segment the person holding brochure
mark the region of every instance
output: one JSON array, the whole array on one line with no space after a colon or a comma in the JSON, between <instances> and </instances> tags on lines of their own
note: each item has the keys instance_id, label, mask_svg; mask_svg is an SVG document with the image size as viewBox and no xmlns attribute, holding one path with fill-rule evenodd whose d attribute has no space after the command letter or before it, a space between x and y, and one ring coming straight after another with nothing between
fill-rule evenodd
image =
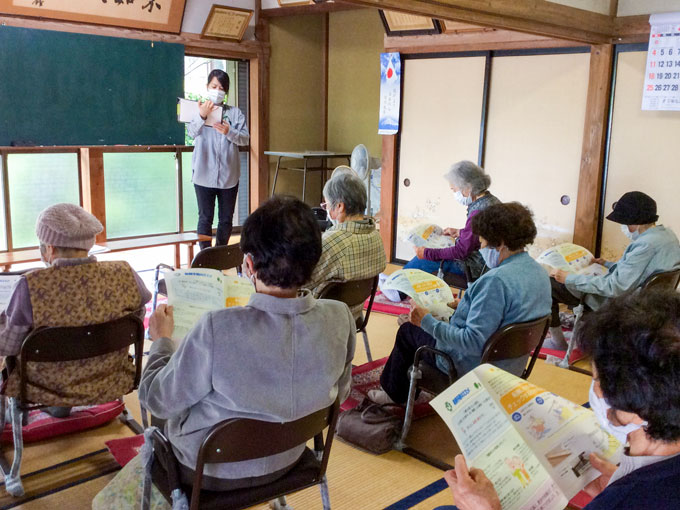
<instances>
[{"instance_id":1,"label":"person holding brochure","mask_svg":"<svg viewBox=\"0 0 680 510\"><path fill-rule=\"evenodd\" d=\"M338 398L342 401L349 395L355 343L355 323L347 305L339 301L316 300L309 291L298 290L309 278L321 254L321 234L312 210L298 199L277 196L267 201L249 216L243 226L240 245L244 255L244 273L256 287L247 304L206 313L181 342L176 351L170 336L174 328L172 307L160 305L150 319L150 337L153 342L139 388L140 401L156 419L165 420L164 433L171 443L180 463L182 480L190 484L199 448L211 426L230 418L249 418L288 423L331 405ZM210 464L205 469L204 488L210 490L229 490L266 484L284 475L298 460L304 449L304 444L277 455L243 462ZM129 487L141 494L142 468L139 456L129 463L95 499L93 509L129 508L129 502L139 499L128 492ZM153 501L163 502L163 497L154 489Z\"/></svg>"},{"instance_id":2,"label":"person holding brochure","mask_svg":"<svg viewBox=\"0 0 680 510\"><path fill-rule=\"evenodd\" d=\"M472 232L480 238L481 247L480 252L490 270L470 285L448 323L436 319L425 309L414 305L409 315L409 321L400 326L393 349L381 375L381 389L369 391L369 397L377 403L403 403L407 400L409 384L408 371L418 347L428 345L443 351L452 357L459 378L480 364L483 348L488 338L500 328L508 324L529 321L548 315L550 311L550 285L546 271L525 252L525 247L533 242L537 232L531 212L521 204L515 202L491 205L472 218ZM520 375L526 364L527 356L496 362L498 366L516 375ZM446 367L441 360L426 356L423 360L445 372Z\"/></svg>"},{"instance_id":3,"label":"person holding brochure","mask_svg":"<svg viewBox=\"0 0 680 510\"><path fill-rule=\"evenodd\" d=\"M187 126L187 132L195 141L192 159L192 180L196 194L199 214L197 234L212 236L212 228L216 198L218 205L218 224L215 245L227 245L230 238L240 175L239 146L249 145L249 135L245 116L237 107L224 104L225 96L229 89L229 77L226 72L216 69L209 74L207 87L208 99L199 104L199 114ZM223 108L222 121L209 127L205 125L208 114L218 107ZM207 241L203 241L199 243L202 250L212 244Z\"/></svg>"},{"instance_id":4,"label":"person holding brochure","mask_svg":"<svg viewBox=\"0 0 680 510\"><path fill-rule=\"evenodd\" d=\"M627 295L613 299L598 310L584 318L576 340L585 351L592 355L593 363L594 399L602 402L590 402L593 407L601 405L608 409L605 414L596 413L603 427L613 432L626 429L627 444L620 465L615 465L591 453L590 463L602 474L584 488L594 499L586 506L586 510L675 510L680 506L680 297L676 292L668 290L649 290L637 295ZM462 454L455 458L455 469L447 472L444 477L452 490L456 505L461 510L501 510L501 504L495 488L482 470L468 467Z\"/></svg>"},{"instance_id":5,"label":"person holding brochure","mask_svg":"<svg viewBox=\"0 0 680 510\"><path fill-rule=\"evenodd\" d=\"M499 203L498 199L488 191L491 182L490 178L481 167L469 161L459 161L451 166L449 170L444 176L457 202L467 207L467 220L465 225L462 229L450 228L444 229L443 233L457 239L453 247L436 249L420 247L416 249L416 256L403 267L406 269L413 268L436 274L439 269L440 261L444 260L443 271L449 273L464 274L464 268L461 261L466 260L473 278L477 278L482 272L484 268L484 261L479 252L480 244L478 236L472 231L471 223L474 216L491 205Z\"/></svg>"},{"instance_id":6,"label":"person holding brochure","mask_svg":"<svg viewBox=\"0 0 680 510\"><path fill-rule=\"evenodd\" d=\"M638 287L652 274L680 268L680 245L674 232L670 228L655 224L658 219L656 202L649 196L639 191L626 192L614 205L613 210L607 217L608 220L619 223L622 231L631 241L620 258L616 263L600 259L593 259L608 268L608 273L601 276L574 275L558 269L551 270L552 304L551 337L545 340L544 347L566 351L568 347L560 326L559 311L559 303L575 306L580 304L581 297L585 295L585 304L592 310L598 309L607 299L619 296Z\"/></svg>"}]
</instances>

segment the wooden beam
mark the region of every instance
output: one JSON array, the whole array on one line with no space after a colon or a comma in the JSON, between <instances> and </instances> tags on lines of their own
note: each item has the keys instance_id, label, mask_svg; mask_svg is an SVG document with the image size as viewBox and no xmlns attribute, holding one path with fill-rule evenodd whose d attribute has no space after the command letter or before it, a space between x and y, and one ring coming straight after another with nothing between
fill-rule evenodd
<instances>
[{"instance_id":1,"label":"wooden beam","mask_svg":"<svg viewBox=\"0 0 680 510\"><path fill-rule=\"evenodd\" d=\"M482 2L477 0L343 0L344 3L430 16L435 18L468 23L478 25L530 33L591 44L608 43L614 35L614 22L611 16L539 0L487 0Z\"/></svg>"},{"instance_id":2,"label":"wooden beam","mask_svg":"<svg viewBox=\"0 0 680 510\"><path fill-rule=\"evenodd\" d=\"M606 148L606 140L614 51L613 44L595 46L591 47L591 53L588 90L578 190L575 217L573 242L594 252L596 245L600 198L602 191L602 180Z\"/></svg>"},{"instance_id":3,"label":"wooden beam","mask_svg":"<svg viewBox=\"0 0 680 510\"><path fill-rule=\"evenodd\" d=\"M575 42L562 39L555 39L536 35L504 30L483 29L475 32L469 31L436 35L407 36L397 37L384 36L384 43L385 51L391 51L403 54L431 53L465 51L481 51L507 49L545 48L560 47L573 47Z\"/></svg>"},{"instance_id":4,"label":"wooden beam","mask_svg":"<svg viewBox=\"0 0 680 510\"><path fill-rule=\"evenodd\" d=\"M336 2L330 3L312 4L306 5L263 9L261 12L262 16L268 18L300 15L325 13L360 9L362 6L345 3Z\"/></svg>"},{"instance_id":5,"label":"wooden beam","mask_svg":"<svg viewBox=\"0 0 680 510\"><path fill-rule=\"evenodd\" d=\"M251 41L231 42L227 41L202 39L199 34L188 33L172 34L160 32L79 23L5 15L0 15L0 25L5 25L17 27L106 36L182 44L186 47L186 54L199 53L203 56L211 56L248 59L257 56L262 46L259 41Z\"/></svg>"},{"instance_id":6,"label":"wooden beam","mask_svg":"<svg viewBox=\"0 0 680 510\"><path fill-rule=\"evenodd\" d=\"M396 166L397 156L397 135L382 135L381 202L379 217L380 221L380 232L388 262L394 258L394 245L395 223L397 179L397 170Z\"/></svg>"},{"instance_id":7,"label":"wooden beam","mask_svg":"<svg viewBox=\"0 0 680 510\"><path fill-rule=\"evenodd\" d=\"M612 42L619 43L648 42L650 33L649 15L644 15L640 16L631 16L619 17L615 19L615 37Z\"/></svg>"},{"instance_id":8,"label":"wooden beam","mask_svg":"<svg viewBox=\"0 0 680 510\"><path fill-rule=\"evenodd\" d=\"M96 238L96 242L102 242L106 241L106 224L105 191L103 150L96 148L80 148L80 155L81 183L83 204L83 208L95 216L102 224L104 229Z\"/></svg>"}]
</instances>

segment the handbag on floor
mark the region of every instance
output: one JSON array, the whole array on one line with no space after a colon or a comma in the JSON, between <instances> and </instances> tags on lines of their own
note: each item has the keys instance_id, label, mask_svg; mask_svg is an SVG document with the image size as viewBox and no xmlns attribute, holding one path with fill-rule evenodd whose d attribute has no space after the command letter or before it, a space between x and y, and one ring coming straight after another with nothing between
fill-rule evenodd
<instances>
[{"instance_id":1,"label":"handbag on floor","mask_svg":"<svg viewBox=\"0 0 680 510\"><path fill-rule=\"evenodd\" d=\"M385 453L391 450L394 443L399 436L402 424L402 418L390 412L390 408L401 407L395 404L389 404L383 405L375 403L365 397L360 404L352 409L342 412L338 418L336 429L336 435L347 442L369 452L379 454Z\"/></svg>"}]
</instances>

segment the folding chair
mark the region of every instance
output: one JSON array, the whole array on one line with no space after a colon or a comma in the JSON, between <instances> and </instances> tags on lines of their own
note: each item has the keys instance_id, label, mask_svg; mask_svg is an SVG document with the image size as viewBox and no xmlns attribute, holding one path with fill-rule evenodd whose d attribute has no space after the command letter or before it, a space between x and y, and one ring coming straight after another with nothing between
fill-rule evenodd
<instances>
[{"instance_id":1,"label":"folding chair","mask_svg":"<svg viewBox=\"0 0 680 510\"><path fill-rule=\"evenodd\" d=\"M173 490L179 488L185 493L191 510L208 509L236 510L250 507L259 503L272 501L272 509L290 509L285 500L285 495L316 485L320 485L324 510L330 510L326 470L335 431L335 426L339 410L339 403L337 399L332 405L292 422L280 423L262 421L251 419L230 419L217 424L209 430L199 450L192 484L185 484L180 481L179 465L169 442L157 429L153 431L152 437L154 452L151 477L154 484L168 501ZM277 454L305 443L314 437L314 450L306 447L300 459L292 469L280 478L268 484L251 488L222 491L201 490L205 464L246 461ZM147 510L149 501L145 499L142 505L143 510ZM328 427L325 440L322 432Z\"/></svg>"},{"instance_id":2,"label":"folding chair","mask_svg":"<svg viewBox=\"0 0 680 510\"><path fill-rule=\"evenodd\" d=\"M243 255L238 244L211 247L199 251L191 262L190 268L204 268L220 270L226 270L239 267L243 260ZM175 271L174 267L164 264L157 264L155 271L153 300L152 303L152 310L156 309L158 295L167 295L167 287L164 279L160 279L160 273L161 269Z\"/></svg>"},{"instance_id":3,"label":"folding chair","mask_svg":"<svg viewBox=\"0 0 680 510\"><path fill-rule=\"evenodd\" d=\"M416 351L413 365L409 370L410 384L404 422L399 440L395 445L396 449L406 452L437 467L450 468L437 460L409 448L406 444L406 439L411 425L417 390L422 389L435 395L439 394L451 385L458 377L453 361L449 355L442 351L428 346L421 346ZM550 316L546 316L534 320L521 323L508 324L497 331L487 340L482 352L481 364L510 359L529 356L529 360L520 377L526 380L531 373L546 335L549 328ZM447 374L420 359L426 351L442 358L447 367Z\"/></svg>"},{"instance_id":4,"label":"folding chair","mask_svg":"<svg viewBox=\"0 0 680 510\"><path fill-rule=\"evenodd\" d=\"M0 453L0 462L6 477L6 488L11 495L19 496L23 494L20 477L20 466L23 449L22 428L22 415L33 409L49 407L40 403L30 401L27 396L27 373L28 363L35 362L47 363L83 360L111 353L134 346L135 350L135 374L133 384L129 392L136 390L141 379L144 332L143 322L136 316L131 314L109 322L94 325L74 327L41 327L34 330L24 339L18 359L14 356L7 357L7 366L19 371L19 398L9 397L12 422L14 445L14 458L11 469L3 454ZM121 414L120 420L139 434L143 429L129 415L126 409ZM5 398L3 394L0 398L0 430L4 430L5 420ZM84 406L92 402L83 402Z\"/></svg>"},{"instance_id":5,"label":"folding chair","mask_svg":"<svg viewBox=\"0 0 680 510\"><path fill-rule=\"evenodd\" d=\"M370 315L373 303L378 287L378 275L360 280L353 280L342 282L332 282L322 291L319 297L321 299L330 299L345 302L350 308L364 303L370 296L369 304L364 315L364 312L356 321L357 333L362 332L365 349L368 361L372 362L372 356L370 350L366 328Z\"/></svg>"},{"instance_id":6,"label":"folding chair","mask_svg":"<svg viewBox=\"0 0 680 510\"><path fill-rule=\"evenodd\" d=\"M481 274L475 278L472 273L466 260L455 260L462 264L464 269L464 274L462 275L455 273L451 273L443 271L443 267L446 260L441 260L437 276L442 279L451 287L458 289L459 291L463 291L467 290L468 286L481 276L487 269L485 265Z\"/></svg>"},{"instance_id":7,"label":"folding chair","mask_svg":"<svg viewBox=\"0 0 680 510\"><path fill-rule=\"evenodd\" d=\"M668 271L655 273L646 278L644 282L640 285L639 290L642 291L654 288L659 288L676 289L680 281L680 269L677 269ZM565 355L563 359L556 363L557 366L588 375L592 376L592 372L570 365L569 360L575 347L575 342L570 341ZM573 309L575 317L573 330L574 334L583 315L592 311L585 303L586 293L580 298L580 304Z\"/></svg>"}]
</instances>

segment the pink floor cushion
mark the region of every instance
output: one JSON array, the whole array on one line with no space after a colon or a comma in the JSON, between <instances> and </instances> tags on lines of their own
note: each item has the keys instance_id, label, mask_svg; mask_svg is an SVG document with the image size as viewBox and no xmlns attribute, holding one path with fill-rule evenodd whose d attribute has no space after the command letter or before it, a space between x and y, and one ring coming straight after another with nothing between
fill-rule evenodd
<instances>
[{"instance_id":1,"label":"pink floor cushion","mask_svg":"<svg viewBox=\"0 0 680 510\"><path fill-rule=\"evenodd\" d=\"M355 407L365 398L370 390L380 388L380 376L388 358L386 357L358 366L352 368L352 384L349 397L341 404L340 411L346 411ZM414 419L420 418L434 413L434 410L430 407L429 402L431 395L421 392L414 407ZM399 407L394 410L395 414L404 415L405 407Z\"/></svg>"},{"instance_id":2,"label":"pink floor cushion","mask_svg":"<svg viewBox=\"0 0 680 510\"><path fill-rule=\"evenodd\" d=\"M384 294L379 290L378 290L374 299L372 310L373 311L379 312L392 315L409 314L409 309L408 300L398 303L393 302L386 298ZM370 299L369 297L364 304L364 309L367 309Z\"/></svg>"},{"instance_id":3,"label":"pink floor cushion","mask_svg":"<svg viewBox=\"0 0 680 510\"><path fill-rule=\"evenodd\" d=\"M23 442L32 442L89 429L108 423L117 417L124 410L124 403L117 401L91 406L82 406L74 407L67 418L54 418L40 409L30 411L27 425L22 428ZM2 442L12 442L11 424L6 424L1 437Z\"/></svg>"},{"instance_id":4,"label":"pink floor cushion","mask_svg":"<svg viewBox=\"0 0 680 510\"><path fill-rule=\"evenodd\" d=\"M105 443L111 454L121 467L123 467L138 454L144 442L144 434L140 434L130 437L110 440Z\"/></svg>"}]
</instances>

